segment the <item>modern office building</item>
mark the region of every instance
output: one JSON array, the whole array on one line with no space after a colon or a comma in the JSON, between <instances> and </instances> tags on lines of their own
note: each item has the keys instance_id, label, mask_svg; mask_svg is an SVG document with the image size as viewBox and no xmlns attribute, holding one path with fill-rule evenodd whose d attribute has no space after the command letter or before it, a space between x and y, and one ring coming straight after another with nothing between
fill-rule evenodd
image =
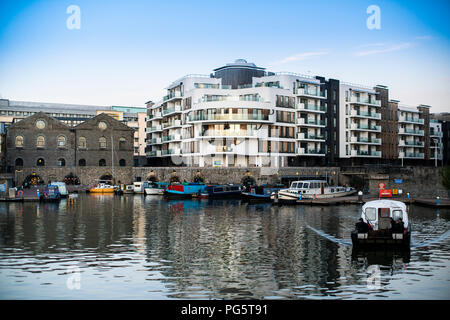
<instances>
[{"instance_id":1,"label":"modern office building","mask_svg":"<svg viewBox=\"0 0 450 320\"><path fill-rule=\"evenodd\" d=\"M6 99L0 99L0 122L7 126L37 113L42 112L64 123L70 127L73 127L90 119L101 113L105 113L117 120L122 122L135 130L134 145L134 162L135 166L145 165L146 161L145 148L146 142L145 123L146 111L146 107L114 106L107 106L85 105L35 102L19 101L14 101Z\"/></svg>"}]
</instances>

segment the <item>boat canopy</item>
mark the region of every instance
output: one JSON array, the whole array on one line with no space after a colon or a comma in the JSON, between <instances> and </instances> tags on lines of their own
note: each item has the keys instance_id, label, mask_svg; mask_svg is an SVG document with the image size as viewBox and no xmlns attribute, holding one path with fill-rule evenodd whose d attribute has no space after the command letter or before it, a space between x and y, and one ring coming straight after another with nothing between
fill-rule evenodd
<instances>
[{"instance_id":1,"label":"boat canopy","mask_svg":"<svg viewBox=\"0 0 450 320\"><path fill-rule=\"evenodd\" d=\"M361 218L366 222L373 224L378 228L379 220L385 218L392 218L396 220L401 217L406 229L408 226L408 220L407 207L403 202L391 200L376 200L365 203L362 208Z\"/></svg>"}]
</instances>

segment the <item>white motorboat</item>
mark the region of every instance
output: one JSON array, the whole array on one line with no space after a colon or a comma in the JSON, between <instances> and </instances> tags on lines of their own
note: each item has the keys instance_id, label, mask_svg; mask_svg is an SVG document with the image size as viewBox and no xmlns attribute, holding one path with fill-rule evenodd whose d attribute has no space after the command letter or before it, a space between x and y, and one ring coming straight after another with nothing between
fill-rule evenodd
<instances>
[{"instance_id":1,"label":"white motorboat","mask_svg":"<svg viewBox=\"0 0 450 320\"><path fill-rule=\"evenodd\" d=\"M158 182L153 182L149 181L144 184L144 188L146 196L147 195L163 195L165 190L166 189L168 184L163 182L162 183Z\"/></svg>"},{"instance_id":2,"label":"white motorboat","mask_svg":"<svg viewBox=\"0 0 450 320\"><path fill-rule=\"evenodd\" d=\"M374 200L363 205L361 215L361 221L356 225L356 229L351 234L352 243L354 247L369 246L400 246L409 248L411 237L411 229L408 217L407 207L403 202L391 200Z\"/></svg>"},{"instance_id":3,"label":"white motorboat","mask_svg":"<svg viewBox=\"0 0 450 320\"><path fill-rule=\"evenodd\" d=\"M135 182L133 183L134 187L134 193L139 194L143 194L144 192L144 182Z\"/></svg>"},{"instance_id":4,"label":"white motorboat","mask_svg":"<svg viewBox=\"0 0 450 320\"><path fill-rule=\"evenodd\" d=\"M277 192L272 192L271 199L273 200L278 196L278 201L288 203L294 203L298 200L311 199L323 199L347 196L354 194L357 190L351 187L335 186L329 186L326 180L305 180L301 181L296 181L292 182L290 188L286 189L282 189Z\"/></svg>"}]
</instances>

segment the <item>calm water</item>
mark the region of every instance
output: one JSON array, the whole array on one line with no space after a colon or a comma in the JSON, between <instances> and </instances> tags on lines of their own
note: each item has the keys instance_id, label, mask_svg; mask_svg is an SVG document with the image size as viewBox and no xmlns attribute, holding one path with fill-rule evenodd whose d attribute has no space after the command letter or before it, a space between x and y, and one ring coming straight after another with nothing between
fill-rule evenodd
<instances>
[{"instance_id":1,"label":"calm water","mask_svg":"<svg viewBox=\"0 0 450 320\"><path fill-rule=\"evenodd\" d=\"M450 210L437 210L411 206L410 213L412 222L414 247L409 252L352 252L349 234L359 216L360 205L328 207L290 206L277 207L266 204L249 205L236 200L166 201L157 196L80 195L77 206L68 208L65 199L58 204L16 203L0 203L0 299L274 299L450 299L450 245L449 228Z\"/></svg>"}]
</instances>

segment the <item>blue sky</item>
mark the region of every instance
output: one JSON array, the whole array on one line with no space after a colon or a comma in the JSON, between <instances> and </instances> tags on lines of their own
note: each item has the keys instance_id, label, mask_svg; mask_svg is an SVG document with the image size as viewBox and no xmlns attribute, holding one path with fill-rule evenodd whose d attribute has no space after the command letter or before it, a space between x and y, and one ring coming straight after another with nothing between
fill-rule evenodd
<instances>
[{"instance_id":1,"label":"blue sky","mask_svg":"<svg viewBox=\"0 0 450 320\"><path fill-rule=\"evenodd\" d=\"M271 71L287 71L335 78L348 82L370 85L384 84L390 87L390 97L408 105L429 104L434 112L450 111L450 42L450 1L324 1L246 1L222 0L196 1L153 1L77 0L17 1L1 0L0 5L0 96L13 100L109 105L142 105L149 100L158 100L165 94L163 89L174 80L186 74L195 73L208 74L215 68L239 58L243 58ZM378 5L381 13L381 30L369 30L365 23L370 16L365 10L371 5ZM70 15L65 12L69 5L78 5L81 11L80 30L69 30L65 24Z\"/></svg>"}]
</instances>

